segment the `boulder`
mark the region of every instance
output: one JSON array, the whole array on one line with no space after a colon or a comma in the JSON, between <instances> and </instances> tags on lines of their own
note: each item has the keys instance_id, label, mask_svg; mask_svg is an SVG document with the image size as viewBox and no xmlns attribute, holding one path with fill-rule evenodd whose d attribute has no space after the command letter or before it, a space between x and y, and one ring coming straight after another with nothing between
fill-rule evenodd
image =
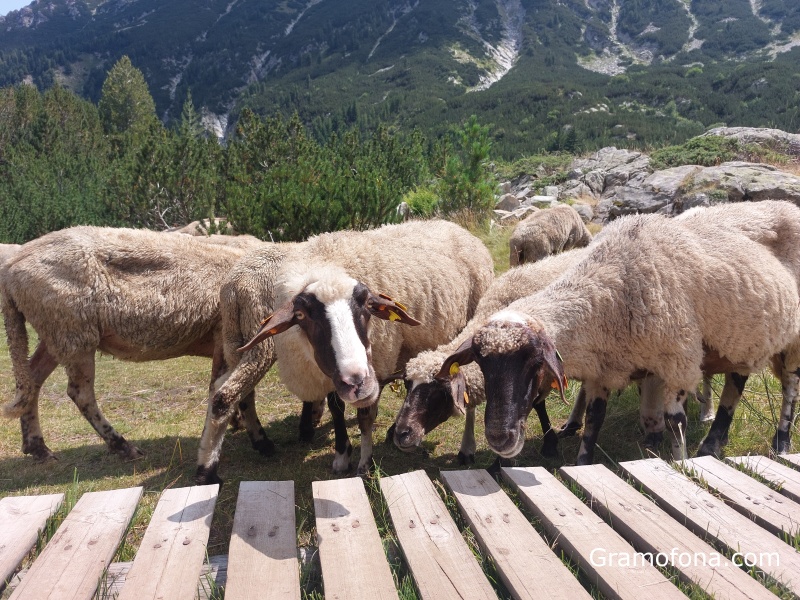
<instances>
[{"instance_id":1,"label":"boulder","mask_svg":"<svg viewBox=\"0 0 800 600\"><path fill-rule=\"evenodd\" d=\"M709 136L713 135L736 139L742 144L757 144L773 150L795 156L800 156L800 134L788 133L777 129L742 127L717 127L709 130L699 137Z\"/></svg>"},{"instance_id":2,"label":"boulder","mask_svg":"<svg viewBox=\"0 0 800 600\"><path fill-rule=\"evenodd\" d=\"M512 211L520 207L520 200L513 194L509 193L501 196L494 208L507 211Z\"/></svg>"}]
</instances>

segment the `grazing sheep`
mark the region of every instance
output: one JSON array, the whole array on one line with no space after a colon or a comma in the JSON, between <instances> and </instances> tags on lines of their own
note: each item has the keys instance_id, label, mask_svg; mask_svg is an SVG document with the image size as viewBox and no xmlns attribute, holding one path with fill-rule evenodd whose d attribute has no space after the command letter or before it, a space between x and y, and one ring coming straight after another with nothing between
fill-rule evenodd
<instances>
[{"instance_id":1,"label":"grazing sheep","mask_svg":"<svg viewBox=\"0 0 800 600\"><path fill-rule=\"evenodd\" d=\"M460 366L477 361L485 379L487 404L485 417L487 442L502 458L516 456L524 441L524 424L532 405L549 393L552 381L563 396L565 376L582 381L586 391L587 417L577 464L590 464L610 392L625 386L633 379L652 373L663 386L663 405L643 418L649 444L656 445L667 423L676 438L687 428L684 407L687 391L697 387L705 367L711 372L749 373L759 369L778 354L785 370L794 371L800 366L800 296L794 275L764 246L737 232L719 229L712 236L665 217L638 215L621 218L605 228L604 236L590 247L587 257L544 290L517 301L494 315L444 362L439 377L458 377ZM685 449L678 442L672 449L685 456Z\"/></svg>"},{"instance_id":2,"label":"grazing sheep","mask_svg":"<svg viewBox=\"0 0 800 600\"><path fill-rule=\"evenodd\" d=\"M5 406L5 416L21 418L23 452L41 460L55 457L43 440L38 415L38 396L41 386L58 364L64 365L68 378L68 394L111 450L130 460L142 455L141 451L122 437L105 418L97 405L94 388L95 352L99 350L123 360L137 361L160 360L187 355L213 357L212 378L222 368L222 346L220 338L219 289L223 276L244 253L244 249L216 243L201 242L191 236L168 236L152 231L79 226L54 232L27 243L0 269L2 303L17 391L14 401ZM249 433L255 445L263 433L253 407L242 407ZM29 361L26 320L36 332L40 341ZM255 240L252 247L265 244Z\"/></svg>"},{"instance_id":3,"label":"grazing sheep","mask_svg":"<svg viewBox=\"0 0 800 600\"><path fill-rule=\"evenodd\" d=\"M346 231L319 235L289 250L280 264L253 254L242 261L232 273L239 279L223 287L223 319L226 324L238 318L239 327L225 328L226 357L249 336L256 336L244 346L240 362L220 379L211 400L198 456L197 483L218 482L219 451L232 405L254 385L277 357L280 376L287 388L305 402L327 398L334 422L336 441L334 472L349 471L352 446L347 436L342 401L357 407L362 442L358 473L366 472L372 457L372 427L377 411L377 400L383 383L393 378L412 356L452 338L469 320L493 277L493 264L488 250L478 239L453 223L435 221L414 221L363 232ZM407 308L379 293L404 299ZM421 321L421 327L402 326L388 321L414 324ZM272 315L258 326L258 319L273 311ZM229 319L226 312L238 313Z\"/></svg>"},{"instance_id":4,"label":"grazing sheep","mask_svg":"<svg viewBox=\"0 0 800 600\"><path fill-rule=\"evenodd\" d=\"M458 458L460 464L473 463L476 448L474 429L475 408L485 400L483 376L477 364L466 365L462 370L465 388L458 390L451 388L450 380L444 381L435 378L441 367L442 362L482 325L489 316L521 298L544 288L569 268L581 260L588 251L584 249L575 249L512 269L496 279L481 299L473 318L453 340L432 350L422 352L407 362L405 373L407 393L394 424L387 434L401 450L410 451L416 448L426 434L452 416L466 414L466 421ZM542 454L546 456L556 455L557 435L551 428L542 402L535 406L541 422L544 435Z\"/></svg>"},{"instance_id":5,"label":"grazing sheep","mask_svg":"<svg viewBox=\"0 0 800 600\"><path fill-rule=\"evenodd\" d=\"M509 261L511 266L538 261L550 255L574 248L585 247L590 243L592 237L577 211L568 205L559 205L550 209L538 211L519 222L515 228L509 241Z\"/></svg>"},{"instance_id":6,"label":"grazing sheep","mask_svg":"<svg viewBox=\"0 0 800 600\"><path fill-rule=\"evenodd\" d=\"M717 230L736 230L767 248L793 275L795 281L800 287L800 208L787 201L763 201L759 202L745 202L693 209L678 216L674 220L712 238ZM732 373L725 376L726 380L716 417L698 452L699 455L719 455L722 446L727 443L728 431L747 379L747 373ZM793 423L800 382L797 372L786 369L780 356L775 356L771 362L772 370L782 383L783 399L778 427L772 441L772 447L778 454L790 451L790 429Z\"/></svg>"}]
</instances>

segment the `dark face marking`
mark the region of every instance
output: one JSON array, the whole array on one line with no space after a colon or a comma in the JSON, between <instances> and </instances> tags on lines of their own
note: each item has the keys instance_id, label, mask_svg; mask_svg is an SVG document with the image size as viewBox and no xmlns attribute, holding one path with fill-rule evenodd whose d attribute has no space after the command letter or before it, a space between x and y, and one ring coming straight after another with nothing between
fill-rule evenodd
<instances>
[{"instance_id":1,"label":"dark face marking","mask_svg":"<svg viewBox=\"0 0 800 600\"><path fill-rule=\"evenodd\" d=\"M449 386L439 381L418 384L407 395L395 421L394 441L398 448L405 450L418 446L424 436L451 416L454 404Z\"/></svg>"}]
</instances>

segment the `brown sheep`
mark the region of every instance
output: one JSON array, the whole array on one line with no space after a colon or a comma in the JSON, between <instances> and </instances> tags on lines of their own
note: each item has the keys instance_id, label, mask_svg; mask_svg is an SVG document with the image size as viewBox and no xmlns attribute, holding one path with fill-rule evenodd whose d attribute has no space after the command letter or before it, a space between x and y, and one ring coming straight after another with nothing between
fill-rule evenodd
<instances>
[{"instance_id":1,"label":"brown sheep","mask_svg":"<svg viewBox=\"0 0 800 600\"><path fill-rule=\"evenodd\" d=\"M535 212L518 223L509 241L509 262L511 267L540 260L550 255L575 248L586 247L593 239L577 211L568 205L560 205L549 209Z\"/></svg>"}]
</instances>

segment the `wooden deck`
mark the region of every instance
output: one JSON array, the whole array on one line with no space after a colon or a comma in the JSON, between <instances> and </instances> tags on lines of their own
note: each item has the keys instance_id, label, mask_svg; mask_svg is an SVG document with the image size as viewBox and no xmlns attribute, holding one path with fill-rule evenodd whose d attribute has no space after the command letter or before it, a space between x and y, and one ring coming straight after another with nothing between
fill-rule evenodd
<instances>
[{"instance_id":1,"label":"wooden deck","mask_svg":"<svg viewBox=\"0 0 800 600\"><path fill-rule=\"evenodd\" d=\"M326 598L398 598L397 582L378 527L391 527L403 557L393 557L410 576L421 599L589 597L595 589L609 599L685 598L678 585L699 587L717 599L777 598L761 581L771 581L772 590L800 596L800 554L793 545L800 534L800 459L792 455L776 461L764 457L704 458L669 464L656 458L622 463L618 475L602 465L562 468L555 474L540 467L503 469L504 489L484 470L443 471L435 482L423 470L380 479L381 515L360 477L319 482L312 485L321 576ZM15 573L50 516L60 509L64 496L7 497L0 501L0 583L7 580L12 599L165 598L178 600L208 597L210 588L225 588L225 598L300 598L302 593L295 524L294 486L292 482L241 482L228 557L206 558L206 545L218 491L217 486L168 489L163 492L132 563L110 564L141 497L142 488L85 493L70 511L43 550L27 569ZM476 555L491 558L491 581Z\"/></svg>"}]
</instances>

